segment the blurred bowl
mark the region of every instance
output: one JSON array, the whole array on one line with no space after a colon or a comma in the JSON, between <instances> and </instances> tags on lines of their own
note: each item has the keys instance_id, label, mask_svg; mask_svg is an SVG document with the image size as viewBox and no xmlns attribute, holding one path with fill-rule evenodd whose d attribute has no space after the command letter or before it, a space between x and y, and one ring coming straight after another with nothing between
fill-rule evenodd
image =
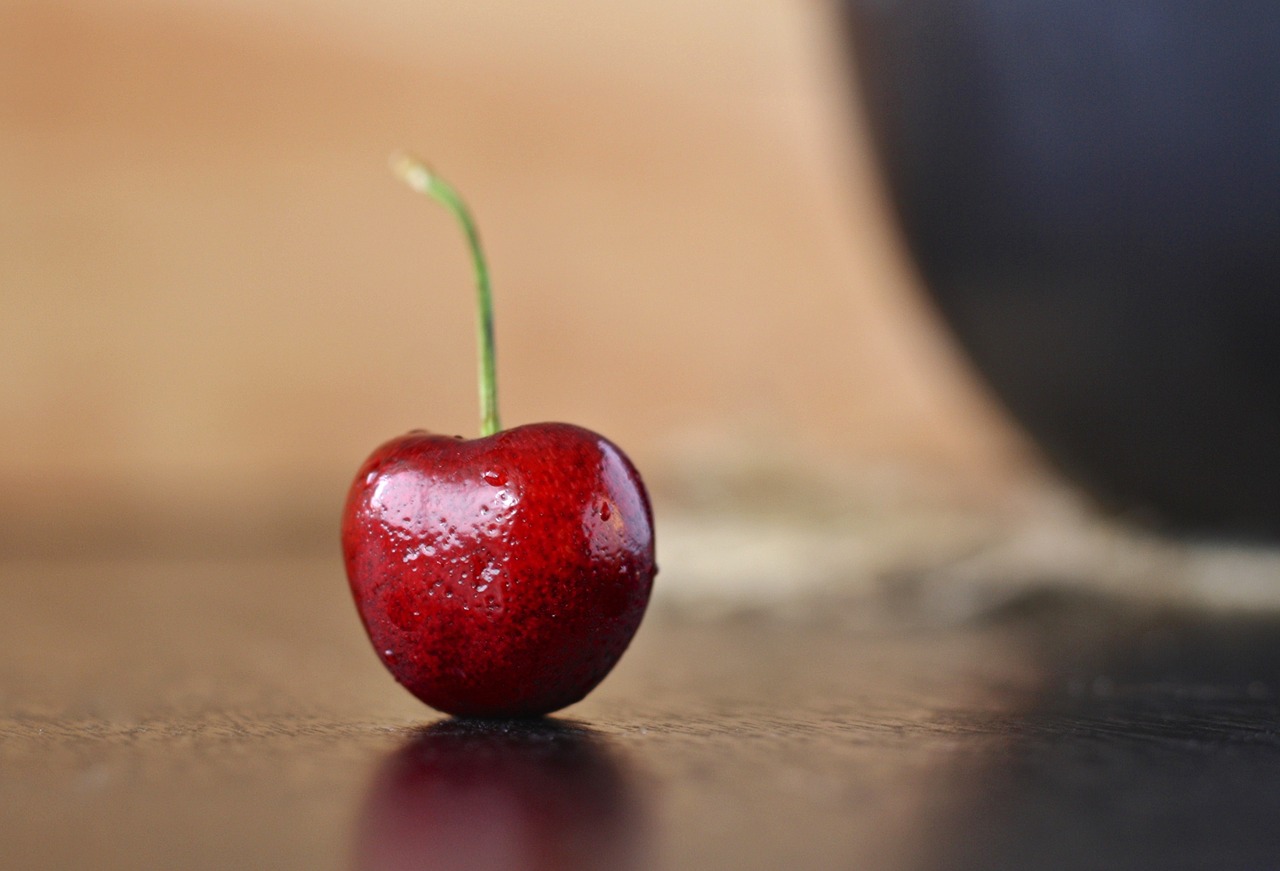
<instances>
[{"instance_id":1,"label":"blurred bowl","mask_svg":"<svg viewBox=\"0 0 1280 871\"><path fill-rule=\"evenodd\" d=\"M906 240L932 296L980 371L1052 460L1104 503L1185 529L1280 536L1280 3L1173 0L845 0L844 11L863 100Z\"/></svg>"}]
</instances>

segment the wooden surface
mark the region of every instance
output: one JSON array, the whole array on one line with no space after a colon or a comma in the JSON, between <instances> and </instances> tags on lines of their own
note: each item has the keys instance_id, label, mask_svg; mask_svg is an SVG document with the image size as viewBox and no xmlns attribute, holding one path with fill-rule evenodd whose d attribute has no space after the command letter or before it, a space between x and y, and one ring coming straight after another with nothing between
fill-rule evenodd
<instances>
[{"instance_id":1,"label":"wooden surface","mask_svg":"<svg viewBox=\"0 0 1280 871\"><path fill-rule=\"evenodd\" d=\"M791 611L790 619L750 613L697 621L660 605L615 673L589 699L544 724L473 726L437 719L397 688L377 664L356 622L336 558L215 561L125 559L4 563L0 637L0 834L4 868L261 868L284 869L521 868L794 869L1269 868L1280 846L1275 817L1280 786L1280 622L1274 617L1146 610L1081 595L1030 595L964 625L868 627L838 599Z\"/></svg>"}]
</instances>

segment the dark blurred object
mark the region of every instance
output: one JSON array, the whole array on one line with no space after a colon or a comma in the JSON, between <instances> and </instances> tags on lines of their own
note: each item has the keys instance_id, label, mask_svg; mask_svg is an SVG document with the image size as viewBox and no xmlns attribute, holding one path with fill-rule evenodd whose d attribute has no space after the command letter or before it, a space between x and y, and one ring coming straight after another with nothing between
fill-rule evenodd
<instances>
[{"instance_id":1,"label":"dark blurred object","mask_svg":"<svg viewBox=\"0 0 1280 871\"><path fill-rule=\"evenodd\" d=\"M1260 2L1058 0L845 0L844 9L874 135L910 249L938 305L986 378L1054 461L1110 507L1147 515L1181 529L1280 537L1280 25L1280 5Z\"/></svg>"}]
</instances>

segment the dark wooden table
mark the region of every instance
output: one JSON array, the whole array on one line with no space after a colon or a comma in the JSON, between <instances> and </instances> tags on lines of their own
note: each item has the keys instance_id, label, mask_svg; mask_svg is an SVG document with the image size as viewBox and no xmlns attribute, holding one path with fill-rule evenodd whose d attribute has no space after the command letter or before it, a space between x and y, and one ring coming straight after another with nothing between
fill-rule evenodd
<instances>
[{"instance_id":1,"label":"dark wooden table","mask_svg":"<svg viewBox=\"0 0 1280 871\"><path fill-rule=\"evenodd\" d=\"M350 607L337 558L266 560L48 560L0 564L0 867L57 868L876 869L1265 868L1280 862L1280 618L1157 610L1078 595L1034 595L962 627L866 626L849 602L829 601L783 618L758 613L697 619L658 607L617 671L586 702L539 723L475 725L440 719L399 690L373 658Z\"/></svg>"}]
</instances>

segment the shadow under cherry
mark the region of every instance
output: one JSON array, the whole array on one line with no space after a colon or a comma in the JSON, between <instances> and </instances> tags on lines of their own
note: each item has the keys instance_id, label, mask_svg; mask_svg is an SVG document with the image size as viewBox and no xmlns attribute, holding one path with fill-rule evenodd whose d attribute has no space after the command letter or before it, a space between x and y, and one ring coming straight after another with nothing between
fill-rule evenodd
<instances>
[{"instance_id":1,"label":"shadow under cherry","mask_svg":"<svg viewBox=\"0 0 1280 871\"><path fill-rule=\"evenodd\" d=\"M437 869L558 871L616 871L644 867L646 840L643 807L630 769L607 736L570 721L545 719L513 721L446 720L424 728L386 758L374 777L357 824L354 866L361 871L406 871L410 869Z\"/></svg>"}]
</instances>

